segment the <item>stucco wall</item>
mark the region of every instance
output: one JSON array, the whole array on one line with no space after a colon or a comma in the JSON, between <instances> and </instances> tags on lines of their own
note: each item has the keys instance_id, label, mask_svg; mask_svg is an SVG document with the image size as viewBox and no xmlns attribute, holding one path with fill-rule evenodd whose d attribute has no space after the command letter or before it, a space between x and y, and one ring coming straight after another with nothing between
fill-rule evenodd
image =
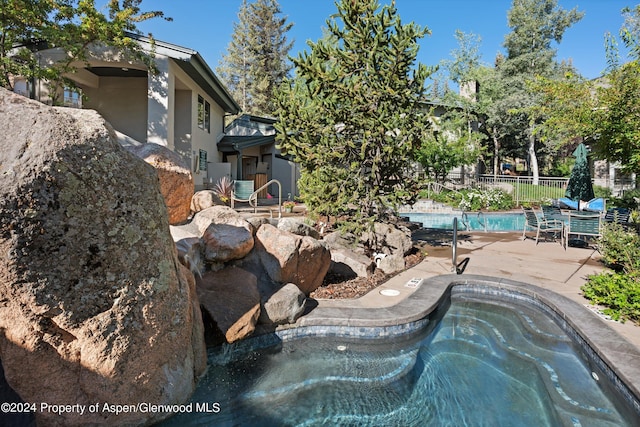
<instances>
[{"instance_id":1,"label":"stucco wall","mask_svg":"<svg viewBox=\"0 0 640 427\"><path fill-rule=\"evenodd\" d=\"M134 78L100 77L99 88L83 87L82 89L88 98L83 104L83 108L95 109L117 130L141 142L146 142L147 138L147 79L143 77Z\"/></svg>"}]
</instances>

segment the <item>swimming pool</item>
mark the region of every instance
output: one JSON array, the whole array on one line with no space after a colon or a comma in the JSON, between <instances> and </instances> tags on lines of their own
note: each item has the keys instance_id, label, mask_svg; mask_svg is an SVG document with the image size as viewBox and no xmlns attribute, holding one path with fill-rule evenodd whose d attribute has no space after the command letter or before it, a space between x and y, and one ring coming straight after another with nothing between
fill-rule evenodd
<instances>
[{"instance_id":1,"label":"swimming pool","mask_svg":"<svg viewBox=\"0 0 640 427\"><path fill-rule=\"evenodd\" d=\"M424 228L448 229L453 229L453 217L458 218L458 229L469 231L523 231L525 220L523 213L504 213L466 212L465 214L459 213L444 214L438 213L399 213L400 216L408 218L410 221L422 223Z\"/></svg>"},{"instance_id":2,"label":"swimming pool","mask_svg":"<svg viewBox=\"0 0 640 427\"><path fill-rule=\"evenodd\" d=\"M414 323L415 328L404 328L405 333L373 339L349 336L372 333L364 328L353 327L345 336L346 329L322 328L321 336L298 336L296 332L265 336L234 345L211 349L209 355L210 368L192 398L191 403L216 402L221 410L217 413L178 414L161 425L243 425L278 426L353 425L452 426L465 425L582 426L636 426L640 409L618 392L608 369L590 355L560 323L528 295L474 286L455 286L429 318Z\"/></svg>"}]
</instances>

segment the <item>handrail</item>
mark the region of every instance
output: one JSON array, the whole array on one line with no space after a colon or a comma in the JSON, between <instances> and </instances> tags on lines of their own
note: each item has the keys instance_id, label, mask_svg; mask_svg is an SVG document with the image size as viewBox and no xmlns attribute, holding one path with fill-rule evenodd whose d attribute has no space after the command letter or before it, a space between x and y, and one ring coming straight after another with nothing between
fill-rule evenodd
<instances>
[{"instance_id":1,"label":"handrail","mask_svg":"<svg viewBox=\"0 0 640 427\"><path fill-rule=\"evenodd\" d=\"M478 222L483 226L485 234L487 231L487 220L484 215L482 211L478 211L477 218ZM483 220L481 222L481 216Z\"/></svg>"},{"instance_id":2,"label":"handrail","mask_svg":"<svg viewBox=\"0 0 640 427\"><path fill-rule=\"evenodd\" d=\"M454 217L453 222L453 230L452 253L452 271L459 275L463 273L467 266L470 259L471 258L467 257L459 263L457 261L457 242L458 236L457 237L458 228L458 221L457 217Z\"/></svg>"},{"instance_id":3,"label":"handrail","mask_svg":"<svg viewBox=\"0 0 640 427\"><path fill-rule=\"evenodd\" d=\"M458 221L457 217L453 217L453 229L452 252L452 272L456 272L457 274L457 237L458 225Z\"/></svg>"},{"instance_id":4,"label":"handrail","mask_svg":"<svg viewBox=\"0 0 640 427\"><path fill-rule=\"evenodd\" d=\"M278 185L278 218L282 218L282 197L281 184L277 179L272 179L253 192L248 198L248 202L251 207L254 208L254 213L258 207L258 193L269 186L274 183ZM232 199L232 208L234 208L233 203L233 196Z\"/></svg>"},{"instance_id":5,"label":"handrail","mask_svg":"<svg viewBox=\"0 0 640 427\"><path fill-rule=\"evenodd\" d=\"M262 190L266 188L270 185L274 183L278 185L278 218L281 218L282 214L282 197L281 184L278 180L274 179L272 179L262 186L255 191L252 195L252 197L254 193L256 196L256 208L257 206L257 194Z\"/></svg>"},{"instance_id":6,"label":"handrail","mask_svg":"<svg viewBox=\"0 0 640 427\"><path fill-rule=\"evenodd\" d=\"M470 222L467 213L463 211L461 215L461 221L464 226L466 230L470 230Z\"/></svg>"}]
</instances>

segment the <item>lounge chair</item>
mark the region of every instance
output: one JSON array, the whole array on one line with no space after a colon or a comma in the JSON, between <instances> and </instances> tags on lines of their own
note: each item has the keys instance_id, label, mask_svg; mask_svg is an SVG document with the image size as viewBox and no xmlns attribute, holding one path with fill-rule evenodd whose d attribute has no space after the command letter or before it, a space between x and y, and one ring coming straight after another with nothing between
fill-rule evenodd
<instances>
[{"instance_id":1,"label":"lounge chair","mask_svg":"<svg viewBox=\"0 0 640 427\"><path fill-rule=\"evenodd\" d=\"M594 213L574 212L570 212L568 216L568 220L564 230L564 245L565 251L568 244L569 240L572 235L586 237L601 237L601 215Z\"/></svg>"},{"instance_id":2,"label":"lounge chair","mask_svg":"<svg viewBox=\"0 0 640 427\"><path fill-rule=\"evenodd\" d=\"M254 208L254 213L257 209L257 205L258 201L257 194L254 190L254 180L234 180L234 187L231 194L231 208L235 208L235 202L244 202L248 203L250 207Z\"/></svg>"},{"instance_id":3,"label":"lounge chair","mask_svg":"<svg viewBox=\"0 0 640 427\"><path fill-rule=\"evenodd\" d=\"M526 240L526 232L528 228L536 230L536 245L538 244L540 233L559 233L562 235L564 225L562 221L557 219L553 219L547 220L542 217L538 217L532 208L522 207L525 217L525 223L523 231L523 240Z\"/></svg>"},{"instance_id":4,"label":"lounge chair","mask_svg":"<svg viewBox=\"0 0 640 427\"><path fill-rule=\"evenodd\" d=\"M616 223L626 227L630 226L628 225L631 211L627 208L611 208L607 210L603 221L610 223Z\"/></svg>"},{"instance_id":5,"label":"lounge chair","mask_svg":"<svg viewBox=\"0 0 640 427\"><path fill-rule=\"evenodd\" d=\"M604 212L606 203L605 199L601 198L596 198L592 199L587 202L575 201L565 197L556 200L556 204L561 208L566 209L577 210L581 210L595 212Z\"/></svg>"},{"instance_id":6,"label":"lounge chair","mask_svg":"<svg viewBox=\"0 0 640 427\"><path fill-rule=\"evenodd\" d=\"M562 214L561 210L558 206L548 205L541 206L543 217L546 221L553 220L559 220L564 222L564 219L566 219L566 216Z\"/></svg>"}]
</instances>

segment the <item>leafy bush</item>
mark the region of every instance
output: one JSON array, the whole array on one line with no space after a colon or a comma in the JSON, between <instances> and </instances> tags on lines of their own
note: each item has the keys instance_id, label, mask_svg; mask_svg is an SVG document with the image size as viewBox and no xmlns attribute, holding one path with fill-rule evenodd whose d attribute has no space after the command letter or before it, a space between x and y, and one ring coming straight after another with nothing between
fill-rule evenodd
<instances>
[{"instance_id":1,"label":"leafy bush","mask_svg":"<svg viewBox=\"0 0 640 427\"><path fill-rule=\"evenodd\" d=\"M603 236L599 244L599 249L602 255L603 263L617 271L613 273L607 272L588 277L586 284L581 287L585 297L594 303L606 306L604 313L610 315L613 319L623 321L627 320L640 321L640 237L637 233L626 231L620 224L606 224L603 228Z\"/></svg>"},{"instance_id":2,"label":"leafy bush","mask_svg":"<svg viewBox=\"0 0 640 427\"><path fill-rule=\"evenodd\" d=\"M597 304L608 306L602 311L613 319L622 321L631 320L636 322L640 321L640 275L636 272L633 274L611 273L606 273L590 276L587 283L581 288L586 298Z\"/></svg>"},{"instance_id":3,"label":"leafy bush","mask_svg":"<svg viewBox=\"0 0 640 427\"><path fill-rule=\"evenodd\" d=\"M637 233L625 230L621 225L614 223L603 225L602 237L598 245L598 248L602 256L602 261L608 266L616 270L623 271L629 273L636 271L640 271L640 237Z\"/></svg>"},{"instance_id":4,"label":"leafy bush","mask_svg":"<svg viewBox=\"0 0 640 427\"><path fill-rule=\"evenodd\" d=\"M436 194L430 194L430 198L437 202L460 208L465 211L474 211L487 210L491 211L508 210L514 208L514 203L511 195L504 191L499 189L480 190L478 189L463 189L458 191L446 191ZM427 195L421 195L423 198Z\"/></svg>"},{"instance_id":5,"label":"leafy bush","mask_svg":"<svg viewBox=\"0 0 640 427\"><path fill-rule=\"evenodd\" d=\"M622 207L632 209L637 209L640 207L636 199L640 199L640 189L634 189L636 190L626 191L622 197L618 198L609 197L607 204L611 206Z\"/></svg>"},{"instance_id":6,"label":"leafy bush","mask_svg":"<svg viewBox=\"0 0 640 427\"><path fill-rule=\"evenodd\" d=\"M597 198L601 198L610 199L612 195L612 190L610 189L611 188L594 185L593 187L594 193L594 197Z\"/></svg>"}]
</instances>

